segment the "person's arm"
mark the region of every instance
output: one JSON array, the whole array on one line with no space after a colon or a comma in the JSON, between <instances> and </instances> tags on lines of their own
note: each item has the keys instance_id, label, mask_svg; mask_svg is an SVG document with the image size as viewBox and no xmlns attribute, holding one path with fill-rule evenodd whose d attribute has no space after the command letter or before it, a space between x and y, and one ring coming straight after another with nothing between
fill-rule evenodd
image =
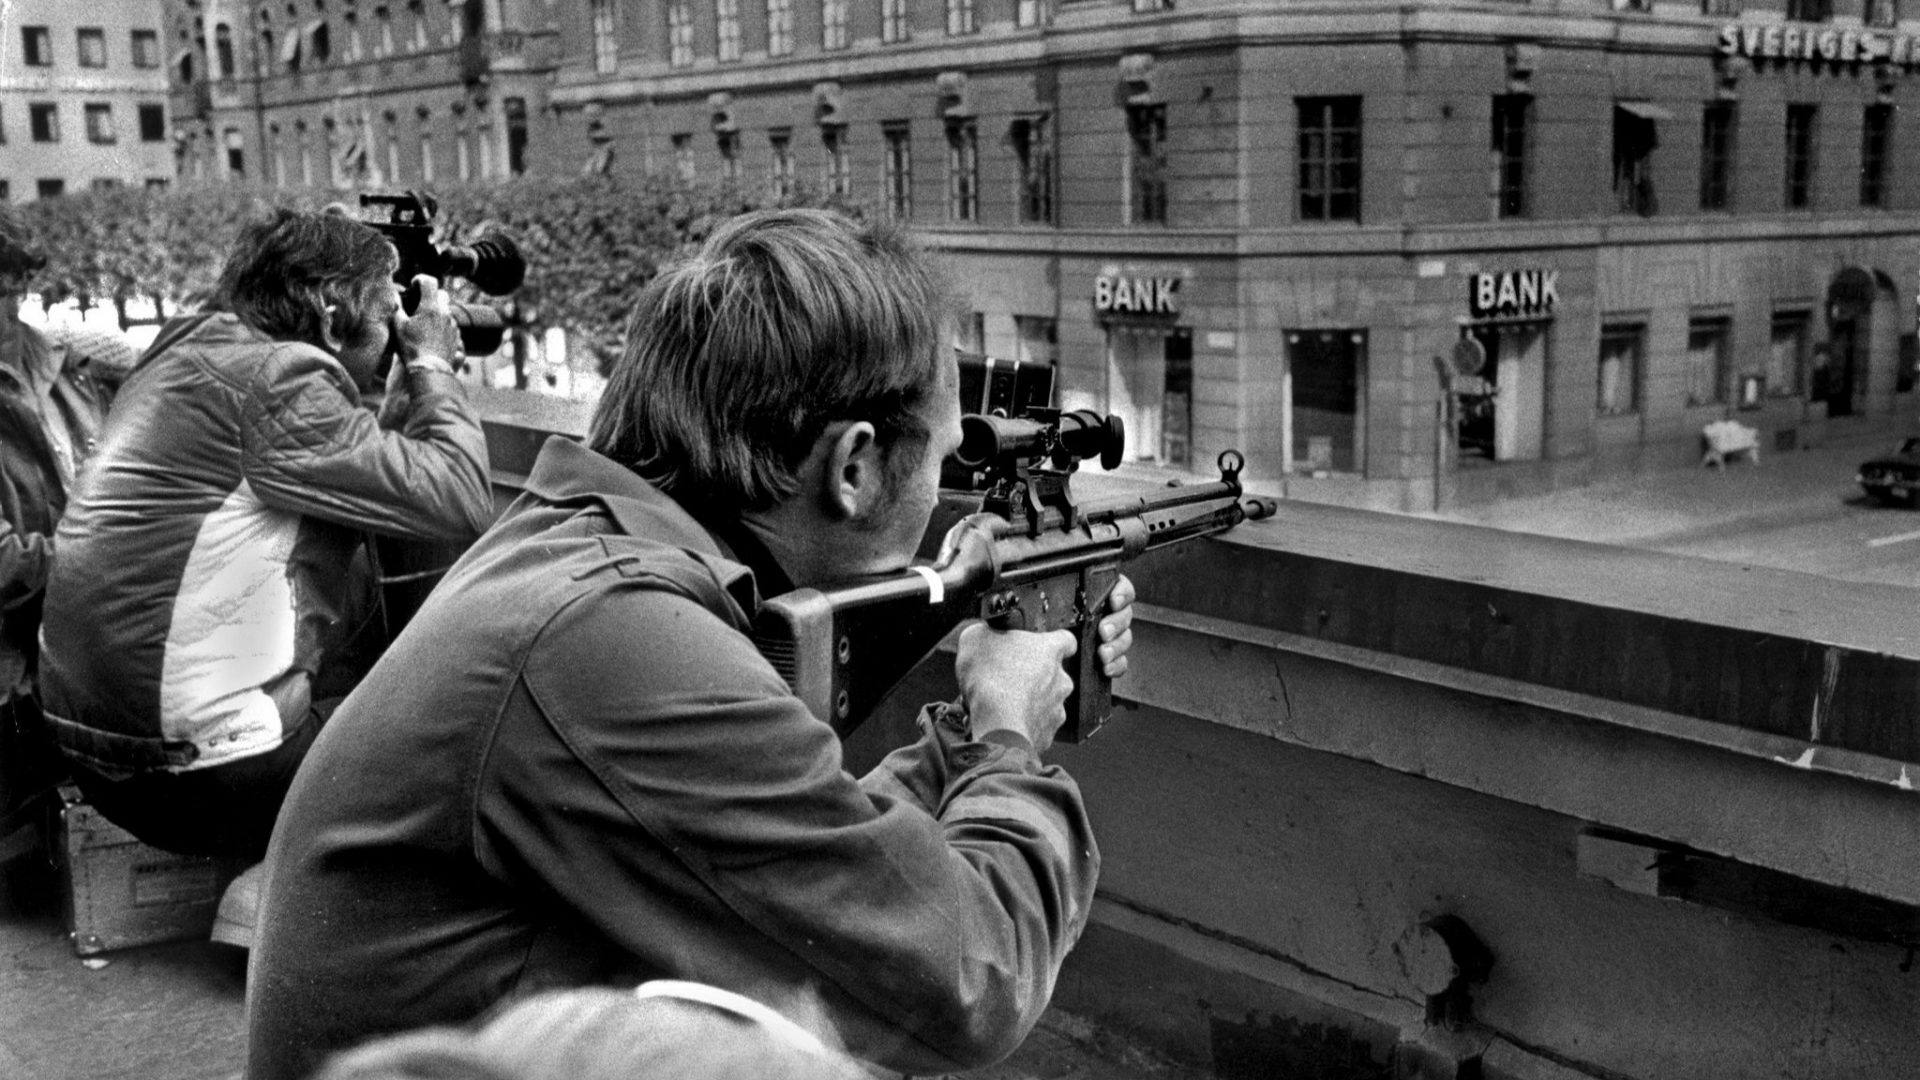
<instances>
[{"instance_id":1,"label":"person's arm","mask_svg":"<svg viewBox=\"0 0 1920 1080\"><path fill-rule=\"evenodd\" d=\"M0 611L14 608L36 596L43 590L52 564L53 536L16 530L4 517L0 517Z\"/></svg>"},{"instance_id":2,"label":"person's arm","mask_svg":"<svg viewBox=\"0 0 1920 1080\"><path fill-rule=\"evenodd\" d=\"M523 685L558 742L548 753L578 764L517 772L516 756L494 752L478 801L481 860L511 878L523 870L635 956L676 975L766 993L741 981L765 980L789 989L814 986L853 1053L893 1068L940 1072L989 1064L1015 1049L1045 1009L1062 960L1086 923L1099 858L1076 784L1017 741L950 741L938 751L943 788L936 817L914 800L866 793L842 768L839 743L828 726L814 719L746 640L701 607L665 590L643 589L598 595L550 623L528 656ZM673 900L690 887L700 896L694 917Z\"/></svg>"}]
</instances>

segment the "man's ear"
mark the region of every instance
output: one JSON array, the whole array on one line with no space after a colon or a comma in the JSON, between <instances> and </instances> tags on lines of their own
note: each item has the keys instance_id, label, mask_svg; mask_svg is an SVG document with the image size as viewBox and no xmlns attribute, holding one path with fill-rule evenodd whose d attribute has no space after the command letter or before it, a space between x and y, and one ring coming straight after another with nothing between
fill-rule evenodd
<instances>
[{"instance_id":1,"label":"man's ear","mask_svg":"<svg viewBox=\"0 0 1920 1080\"><path fill-rule=\"evenodd\" d=\"M821 476L823 510L831 520L841 521L857 519L867 513L883 497L885 480L883 456L873 424L858 420L823 436L827 443Z\"/></svg>"},{"instance_id":2,"label":"man's ear","mask_svg":"<svg viewBox=\"0 0 1920 1080\"><path fill-rule=\"evenodd\" d=\"M342 308L336 303L326 303L322 310L319 325L323 345L329 352L337 354L341 351L348 336L348 318Z\"/></svg>"}]
</instances>

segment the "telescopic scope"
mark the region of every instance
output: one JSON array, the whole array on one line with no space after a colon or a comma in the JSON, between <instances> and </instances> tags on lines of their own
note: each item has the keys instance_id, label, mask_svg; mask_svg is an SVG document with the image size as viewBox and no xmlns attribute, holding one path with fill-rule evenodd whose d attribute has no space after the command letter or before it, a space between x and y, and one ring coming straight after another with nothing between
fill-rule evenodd
<instances>
[{"instance_id":1,"label":"telescopic scope","mask_svg":"<svg viewBox=\"0 0 1920 1080\"><path fill-rule=\"evenodd\" d=\"M1103 469L1113 470L1121 462L1124 445L1124 425L1119 415L1104 416L1088 409L1060 413L1053 422L1027 417L1016 418L973 414L962 416L962 441L953 458L965 469L984 470L1001 463L1051 456L1056 467L1065 468L1080 460L1098 458Z\"/></svg>"}]
</instances>

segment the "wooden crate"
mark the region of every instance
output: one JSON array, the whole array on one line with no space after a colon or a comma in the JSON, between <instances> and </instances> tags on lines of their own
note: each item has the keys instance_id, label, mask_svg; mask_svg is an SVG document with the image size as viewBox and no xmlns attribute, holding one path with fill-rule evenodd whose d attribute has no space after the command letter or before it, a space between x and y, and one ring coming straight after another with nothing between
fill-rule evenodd
<instances>
[{"instance_id":1,"label":"wooden crate","mask_svg":"<svg viewBox=\"0 0 1920 1080\"><path fill-rule=\"evenodd\" d=\"M171 853L144 844L67 790L55 827L54 854L58 866L65 921L77 955L86 956L128 947L209 936L225 886L245 867L234 861Z\"/></svg>"}]
</instances>

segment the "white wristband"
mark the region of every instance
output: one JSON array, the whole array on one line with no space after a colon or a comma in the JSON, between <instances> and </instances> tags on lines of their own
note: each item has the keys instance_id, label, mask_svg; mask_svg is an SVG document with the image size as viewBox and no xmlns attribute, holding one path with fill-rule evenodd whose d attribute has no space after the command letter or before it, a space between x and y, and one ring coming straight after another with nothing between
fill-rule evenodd
<instances>
[{"instance_id":1,"label":"white wristband","mask_svg":"<svg viewBox=\"0 0 1920 1080\"><path fill-rule=\"evenodd\" d=\"M427 371L436 371L450 375L454 375L454 370L450 362L440 357L432 355L424 355L413 358L405 364L409 374Z\"/></svg>"}]
</instances>

